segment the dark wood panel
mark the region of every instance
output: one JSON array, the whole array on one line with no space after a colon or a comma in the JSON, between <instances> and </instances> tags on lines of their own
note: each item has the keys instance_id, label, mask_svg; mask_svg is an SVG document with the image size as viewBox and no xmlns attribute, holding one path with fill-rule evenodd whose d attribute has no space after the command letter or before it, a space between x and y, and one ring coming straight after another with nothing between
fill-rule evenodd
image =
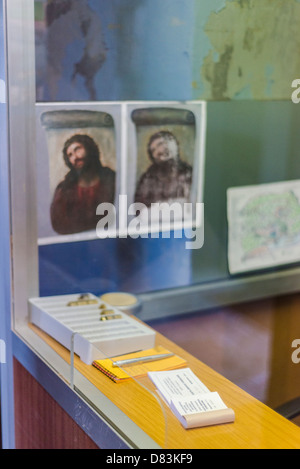
<instances>
[{"instance_id":1,"label":"dark wood panel","mask_svg":"<svg viewBox=\"0 0 300 469\"><path fill-rule=\"evenodd\" d=\"M95 444L44 389L27 371L16 359L14 359L15 419L16 449L95 449L99 448Z\"/></svg>"}]
</instances>

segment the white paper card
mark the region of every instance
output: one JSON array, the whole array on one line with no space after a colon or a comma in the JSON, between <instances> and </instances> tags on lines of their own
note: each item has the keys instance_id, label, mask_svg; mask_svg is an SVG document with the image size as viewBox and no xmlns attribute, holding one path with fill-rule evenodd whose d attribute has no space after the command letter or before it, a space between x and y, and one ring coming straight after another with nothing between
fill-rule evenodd
<instances>
[{"instance_id":1,"label":"white paper card","mask_svg":"<svg viewBox=\"0 0 300 469\"><path fill-rule=\"evenodd\" d=\"M186 415L196 413L211 412L217 410L222 410L227 409L227 407L217 392L209 392L211 393L199 394L192 398L173 399L171 406L172 409L176 409L178 413L182 415Z\"/></svg>"},{"instance_id":2,"label":"white paper card","mask_svg":"<svg viewBox=\"0 0 300 469\"><path fill-rule=\"evenodd\" d=\"M188 429L200 427L234 422L235 418L235 412L227 407L217 392L210 392L207 388L189 368L184 369L160 372L149 372L148 375L156 387L158 392L168 404L171 410L181 423L184 428Z\"/></svg>"},{"instance_id":3,"label":"white paper card","mask_svg":"<svg viewBox=\"0 0 300 469\"><path fill-rule=\"evenodd\" d=\"M210 393L208 389L189 368L183 368L185 369L174 370L163 372L149 372L148 375L162 396L167 402L169 405L174 399L192 396L199 394Z\"/></svg>"}]
</instances>

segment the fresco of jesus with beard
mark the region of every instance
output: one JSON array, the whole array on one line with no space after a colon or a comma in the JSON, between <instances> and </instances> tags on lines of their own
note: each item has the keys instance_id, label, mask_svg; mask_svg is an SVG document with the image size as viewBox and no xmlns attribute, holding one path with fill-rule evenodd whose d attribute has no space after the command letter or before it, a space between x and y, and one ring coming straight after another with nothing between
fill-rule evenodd
<instances>
[{"instance_id":1,"label":"fresco of jesus with beard","mask_svg":"<svg viewBox=\"0 0 300 469\"><path fill-rule=\"evenodd\" d=\"M143 173L138 182L135 194L135 202L144 204L149 208L152 203L165 202L171 203L174 201L185 202L189 202L192 182L192 176L193 170L191 165L181 159L179 152L179 144L175 136L170 131L160 131L151 136L148 145L148 154L151 164L145 172Z\"/></svg>"},{"instance_id":2,"label":"fresco of jesus with beard","mask_svg":"<svg viewBox=\"0 0 300 469\"><path fill-rule=\"evenodd\" d=\"M66 175L64 180L59 183L55 191L50 211L53 229L59 234L72 234L95 229L100 217L96 215L97 206L101 203L113 203L115 195L115 171L102 165L100 158L100 151L95 141L87 135L78 134L73 136L65 142L63 150L63 156L65 163L70 170Z\"/></svg>"}]
</instances>

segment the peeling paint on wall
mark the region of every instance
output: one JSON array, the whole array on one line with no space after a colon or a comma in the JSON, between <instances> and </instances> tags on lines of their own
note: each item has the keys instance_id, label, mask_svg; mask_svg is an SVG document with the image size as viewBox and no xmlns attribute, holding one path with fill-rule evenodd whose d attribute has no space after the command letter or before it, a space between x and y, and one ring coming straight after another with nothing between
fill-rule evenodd
<instances>
[{"instance_id":1,"label":"peeling paint on wall","mask_svg":"<svg viewBox=\"0 0 300 469\"><path fill-rule=\"evenodd\" d=\"M195 48L196 60L194 70L195 75L193 83L194 97L216 100L239 99L249 98L256 99L290 99L292 80L300 77L300 5L299 0L247 0L227 0L222 8L211 12L203 26L203 2L197 1L197 18ZM201 27L209 41L209 46L203 39Z\"/></svg>"},{"instance_id":2,"label":"peeling paint on wall","mask_svg":"<svg viewBox=\"0 0 300 469\"><path fill-rule=\"evenodd\" d=\"M218 100L241 99L291 99L291 82L300 76L300 0L110 0L64 0L36 0L36 68L37 99L42 101L81 100L95 99L100 101L119 100L186 100L197 99ZM50 25L44 19L45 5L58 7L61 3L64 7L60 16L51 18ZM94 45L99 50L95 60L90 60ZM93 19L93 24L102 26L92 28L88 16Z\"/></svg>"}]
</instances>

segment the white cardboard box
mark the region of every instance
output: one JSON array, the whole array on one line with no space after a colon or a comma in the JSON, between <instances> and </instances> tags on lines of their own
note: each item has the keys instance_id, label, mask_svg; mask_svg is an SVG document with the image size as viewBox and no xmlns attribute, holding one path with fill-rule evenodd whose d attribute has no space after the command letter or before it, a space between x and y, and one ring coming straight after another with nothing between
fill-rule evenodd
<instances>
[{"instance_id":1,"label":"white cardboard box","mask_svg":"<svg viewBox=\"0 0 300 469\"><path fill-rule=\"evenodd\" d=\"M72 338L74 342L74 351L84 363L91 365L94 360L121 355L141 350L146 350L155 346L155 331L126 314L102 301L97 297L88 292L81 301L95 304L73 305L82 295L78 294L35 298L29 299L29 305L30 321L52 337L69 350L72 350ZM111 312L108 316L117 315L117 319L102 321L99 319L106 315L107 310Z\"/></svg>"}]
</instances>

